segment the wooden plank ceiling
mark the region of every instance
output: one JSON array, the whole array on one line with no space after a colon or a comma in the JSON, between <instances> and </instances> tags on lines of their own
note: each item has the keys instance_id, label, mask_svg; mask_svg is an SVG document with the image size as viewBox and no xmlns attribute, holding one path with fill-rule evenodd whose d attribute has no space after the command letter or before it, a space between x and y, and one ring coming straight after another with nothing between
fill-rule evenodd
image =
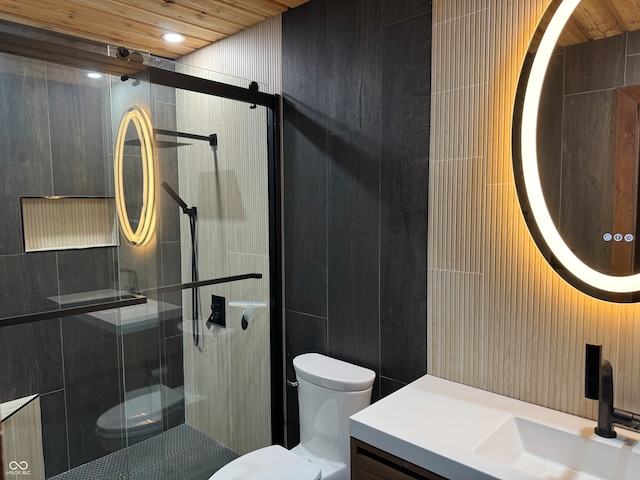
<instances>
[{"instance_id":1,"label":"wooden plank ceiling","mask_svg":"<svg viewBox=\"0 0 640 480\"><path fill-rule=\"evenodd\" d=\"M0 19L108 44L148 51L156 55L169 58L177 58L292 8L310 0L0 0ZM564 31L559 44L566 46L640 29L640 0L582 0ZM168 44L161 39L161 35L167 32L179 32L187 38L179 45Z\"/></svg>"},{"instance_id":2,"label":"wooden plank ceiling","mask_svg":"<svg viewBox=\"0 0 640 480\"><path fill-rule=\"evenodd\" d=\"M167 58L177 58L201 48L287 10L305 3L310 0L0 0L0 19L108 44L142 50ZM186 37L185 41L177 45L164 42L160 35L169 32L180 33Z\"/></svg>"},{"instance_id":3,"label":"wooden plank ceiling","mask_svg":"<svg viewBox=\"0 0 640 480\"><path fill-rule=\"evenodd\" d=\"M585 41L600 39L620 34L626 31L634 31L640 29L640 0L582 0L574 12L572 17L566 26L558 43L562 46L567 46L587 42Z\"/></svg>"}]
</instances>

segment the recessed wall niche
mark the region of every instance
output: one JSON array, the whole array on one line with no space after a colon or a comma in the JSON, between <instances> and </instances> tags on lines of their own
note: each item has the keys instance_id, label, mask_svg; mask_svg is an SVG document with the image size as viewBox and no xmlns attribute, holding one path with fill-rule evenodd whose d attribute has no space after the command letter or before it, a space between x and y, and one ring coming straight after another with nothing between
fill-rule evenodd
<instances>
[{"instance_id":1,"label":"recessed wall niche","mask_svg":"<svg viewBox=\"0 0 640 480\"><path fill-rule=\"evenodd\" d=\"M21 197L22 226L25 252L90 248L95 247L118 246L118 239L115 200L110 197Z\"/></svg>"}]
</instances>

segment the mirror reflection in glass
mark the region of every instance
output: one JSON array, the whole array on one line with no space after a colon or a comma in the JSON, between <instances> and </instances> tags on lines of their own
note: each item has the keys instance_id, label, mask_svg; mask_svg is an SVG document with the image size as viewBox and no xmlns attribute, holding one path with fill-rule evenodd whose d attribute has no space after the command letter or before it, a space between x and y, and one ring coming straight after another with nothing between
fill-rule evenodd
<instances>
[{"instance_id":1,"label":"mirror reflection in glass","mask_svg":"<svg viewBox=\"0 0 640 480\"><path fill-rule=\"evenodd\" d=\"M156 217L155 194L155 164L153 148L153 130L150 118L146 111L140 107L134 105L125 112L120 122L116 136L114 156L114 181L117 212L122 234L130 244L139 247L148 244L155 234Z\"/></svg>"},{"instance_id":2,"label":"mirror reflection in glass","mask_svg":"<svg viewBox=\"0 0 640 480\"><path fill-rule=\"evenodd\" d=\"M136 127L132 122L129 122L125 136L125 144L122 168L123 180L123 187L126 211L132 231L137 231L143 206L143 163L141 148L141 144Z\"/></svg>"}]
</instances>

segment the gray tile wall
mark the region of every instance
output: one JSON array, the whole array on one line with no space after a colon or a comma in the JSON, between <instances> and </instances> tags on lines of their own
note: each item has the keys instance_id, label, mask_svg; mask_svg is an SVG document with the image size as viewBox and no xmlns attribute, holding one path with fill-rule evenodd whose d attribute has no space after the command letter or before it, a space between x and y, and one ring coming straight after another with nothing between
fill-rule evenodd
<instances>
[{"instance_id":1,"label":"gray tile wall","mask_svg":"<svg viewBox=\"0 0 640 480\"><path fill-rule=\"evenodd\" d=\"M100 248L23 254L19 201L21 195L113 196L111 98L108 78L89 84L84 72L4 54L0 58L0 179L0 297L0 318L49 308L53 305L47 298L55 295L119 287L119 267L132 266L138 270L139 288L180 283L179 211L160 202L158 248L144 258L123 240L120 248ZM41 394L44 452L47 478L104 454L94 435L96 417L123 400L122 378L125 371L131 382L150 366L141 364L121 366L122 348L136 341L140 344L127 347L134 353L146 345L155 366L161 367L165 384L173 388L182 384L182 332L177 329L178 319L162 322L143 340L130 338L126 340L92 327L78 317L0 328L0 403L35 393ZM163 87L152 87L154 122L158 128L175 128L175 92ZM177 185L177 162L175 150L162 152L158 161L159 177ZM51 39L51 34L0 23L0 30ZM180 292L159 300L181 305Z\"/></svg>"},{"instance_id":2,"label":"gray tile wall","mask_svg":"<svg viewBox=\"0 0 640 480\"><path fill-rule=\"evenodd\" d=\"M317 351L376 370L373 401L426 373L426 269L431 43L431 0L406 0L313 0L283 14L284 175L285 303L287 374L293 380L292 359L299 353ZM296 391L290 388L287 393L288 442L291 447L298 441Z\"/></svg>"},{"instance_id":3,"label":"gray tile wall","mask_svg":"<svg viewBox=\"0 0 640 480\"><path fill-rule=\"evenodd\" d=\"M108 85L104 80L96 86L87 85L80 72L5 54L0 57L0 128L4 147L0 157L2 173L0 214L4 225L0 250L0 317L27 313L54 307L46 297L117 286L117 251L113 248L23 254L19 199L20 195L112 195L112 179L107 173L108 146L104 137L111 125L105 125L101 114L109 104ZM82 432L88 432L87 424L75 417L91 410L84 394L94 387L87 378L102 379L101 388L93 393L110 399L104 392L112 392L114 402L119 398L117 345L86 337L69 323L75 319L48 321L0 329L0 402L35 393L42 394L43 442L47 475L58 473L77 463L76 458L82 456ZM111 359L114 376L104 371L76 377L79 366L96 366L96 356L101 363ZM111 357L95 354L114 349ZM102 347L88 352L85 346Z\"/></svg>"}]
</instances>

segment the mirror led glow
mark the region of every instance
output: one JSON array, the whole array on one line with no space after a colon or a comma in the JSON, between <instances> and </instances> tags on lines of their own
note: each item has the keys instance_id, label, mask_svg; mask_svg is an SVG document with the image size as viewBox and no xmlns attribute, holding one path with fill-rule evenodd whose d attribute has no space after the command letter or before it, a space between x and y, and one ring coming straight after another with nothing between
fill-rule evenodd
<instances>
[{"instance_id":1,"label":"mirror led glow","mask_svg":"<svg viewBox=\"0 0 640 480\"><path fill-rule=\"evenodd\" d=\"M153 131L150 116L142 109L134 105L124 114L119 126L115 147L114 164L115 192L117 212L122 233L130 244L139 247L148 243L154 235L156 223L155 190L155 165L153 153ZM143 178L142 206L140 214L140 218L136 231L132 230L125 204L123 170L125 139L128 126L130 122L134 124L140 144L142 160Z\"/></svg>"},{"instance_id":2,"label":"mirror led glow","mask_svg":"<svg viewBox=\"0 0 640 480\"><path fill-rule=\"evenodd\" d=\"M526 191L531 210L541 234L556 257L572 274L587 284L606 292L629 293L640 291L640 274L625 276L612 276L601 273L588 266L571 251L556 228L549 212L543 195L537 160L537 124L539 101L545 76L550 59L561 32L575 9L581 0L564 0L554 15L545 31L531 68L524 99L520 138L523 174Z\"/></svg>"}]
</instances>

